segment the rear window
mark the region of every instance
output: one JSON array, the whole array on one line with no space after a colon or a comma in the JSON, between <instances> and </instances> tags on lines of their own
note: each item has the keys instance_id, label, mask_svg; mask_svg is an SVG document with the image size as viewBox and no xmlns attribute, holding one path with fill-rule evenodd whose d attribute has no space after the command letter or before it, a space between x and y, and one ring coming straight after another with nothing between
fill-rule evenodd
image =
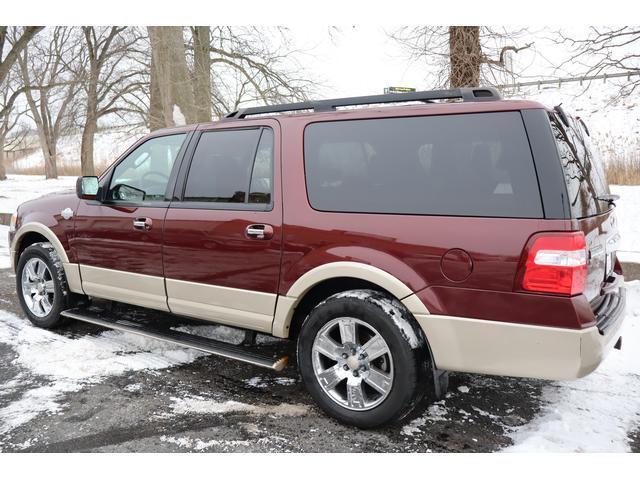
<instances>
[{"instance_id":1,"label":"rear window","mask_svg":"<svg viewBox=\"0 0 640 480\"><path fill-rule=\"evenodd\" d=\"M309 201L313 208L324 211L501 217L541 218L543 214L535 170L520 112L497 112L491 113L326 122L310 124L306 129L304 138L305 170Z\"/></svg>"},{"instance_id":2,"label":"rear window","mask_svg":"<svg viewBox=\"0 0 640 480\"><path fill-rule=\"evenodd\" d=\"M608 183L596 150L591 144L590 140L582 127L570 118L571 127L566 128L555 115L551 113L551 124L563 170L573 218L584 218L602 213L608 208L606 203L596 199L598 197L609 193Z\"/></svg>"}]
</instances>

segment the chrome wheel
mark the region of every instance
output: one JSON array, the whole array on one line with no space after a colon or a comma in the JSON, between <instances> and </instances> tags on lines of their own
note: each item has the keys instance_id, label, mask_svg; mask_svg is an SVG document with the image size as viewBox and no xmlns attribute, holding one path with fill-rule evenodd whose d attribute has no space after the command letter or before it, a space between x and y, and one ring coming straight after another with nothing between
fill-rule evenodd
<instances>
[{"instance_id":1,"label":"chrome wheel","mask_svg":"<svg viewBox=\"0 0 640 480\"><path fill-rule=\"evenodd\" d=\"M333 401L350 410L362 411L372 409L384 401L391 391L394 377L393 362L390 350L384 338L370 325L358 319L349 317L341 317L329 321L316 335L312 348L312 359L315 376L322 389Z\"/></svg>"},{"instance_id":2,"label":"chrome wheel","mask_svg":"<svg viewBox=\"0 0 640 480\"><path fill-rule=\"evenodd\" d=\"M53 278L49 269L45 262L39 258L32 258L28 260L23 269L21 279L22 293L26 306L32 314L38 317L46 317L52 310L54 301L55 291Z\"/></svg>"}]
</instances>

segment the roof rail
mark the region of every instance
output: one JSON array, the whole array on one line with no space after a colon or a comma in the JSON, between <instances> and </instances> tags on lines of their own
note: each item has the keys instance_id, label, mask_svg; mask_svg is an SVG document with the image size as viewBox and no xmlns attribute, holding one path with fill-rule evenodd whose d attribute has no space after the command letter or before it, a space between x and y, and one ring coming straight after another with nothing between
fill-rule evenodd
<instances>
[{"instance_id":1,"label":"roof rail","mask_svg":"<svg viewBox=\"0 0 640 480\"><path fill-rule=\"evenodd\" d=\"M502 98L496 89L492 87L482 87L480 88L460 88L456 89L374 95L368 96L351 97L294 103L244 108L227 114L224 118L231 119L240 119L253 115L309 110L316 112L334 111L337 107L418 101L429 103L435 100L459 99L465 102L488 101L498 100Z\"/></svg>"}]
</instances>

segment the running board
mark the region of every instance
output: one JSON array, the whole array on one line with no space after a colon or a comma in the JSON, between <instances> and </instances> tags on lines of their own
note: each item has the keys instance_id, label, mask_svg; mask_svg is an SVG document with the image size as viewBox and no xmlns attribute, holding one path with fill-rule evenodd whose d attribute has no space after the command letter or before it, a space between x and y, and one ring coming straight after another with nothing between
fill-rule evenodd
<instances>
[{"instance_id":1,"label":"running board","mask_svg":"<svg viewBox=\"0 0 640 480\"><path fill-rule=\"evenodd\" d=\"M106 317L100 313L77 308L61 311L62 316L76 320L112 329L140 335L157 340L169 342L183 347L190 348L230 359L236 360L277 371L282 371L288 363L288 356L275 358L257 353L249 348L191 334L168 329L155 328L137 322L121 319L114 319Z\"/></svg>"}]
</instances>

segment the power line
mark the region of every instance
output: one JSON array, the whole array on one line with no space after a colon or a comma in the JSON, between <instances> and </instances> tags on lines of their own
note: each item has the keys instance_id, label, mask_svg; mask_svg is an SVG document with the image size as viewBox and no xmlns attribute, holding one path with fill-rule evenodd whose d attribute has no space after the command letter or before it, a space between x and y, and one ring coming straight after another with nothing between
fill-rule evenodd
<instances>
[{"instance_id":1,"label":"power line","mask_svg":"<svg viewBox=\"0 0 640 480\"><path fill-rule=\"evenodd\" d=\"M520 89L521 87L536 86L539 88L543 85L556 85L560 88L563 83L579 82L581 86L584 81L602 80L606 82L606 80L614 78L622 78L626 77L629 82L633 76L640 76L640 70L633 70L631 71L608 74L579 76L573 77L565 77L554 79L537 80L525 82L521 82L498 85L495 87L500 89L513 88Z\"/></svg>"}]
</instances>

